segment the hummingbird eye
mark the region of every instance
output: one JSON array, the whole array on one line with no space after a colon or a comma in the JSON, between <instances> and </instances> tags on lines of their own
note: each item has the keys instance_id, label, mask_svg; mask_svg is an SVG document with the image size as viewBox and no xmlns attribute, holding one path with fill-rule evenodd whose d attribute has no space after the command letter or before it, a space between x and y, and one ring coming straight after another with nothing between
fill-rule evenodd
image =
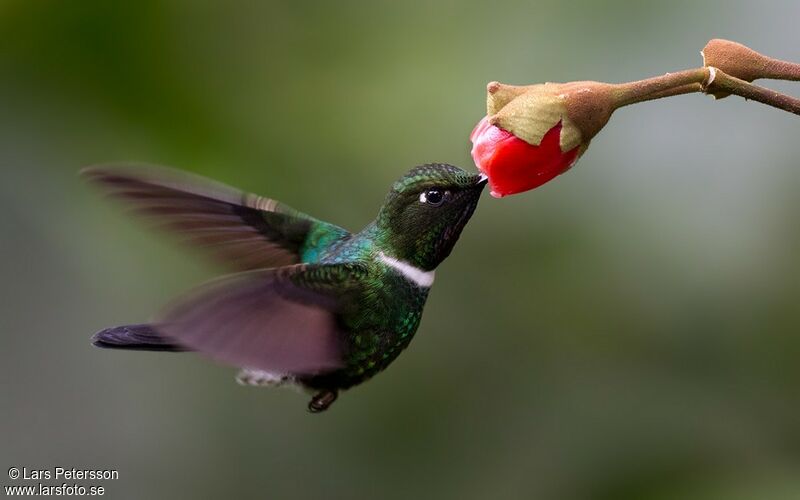
<instances>
[{"instance_id":1,"label":"hummingbird eye","mask_svg":"<svg viewBox=\"0 0 800 500\"><path fill-rule=\"evenodd\" d=\"M450 192L437 189L429 189L421 193L419 198L420 202L433 206L440 206L449 196Z\"/></svg>"}]
</instances>

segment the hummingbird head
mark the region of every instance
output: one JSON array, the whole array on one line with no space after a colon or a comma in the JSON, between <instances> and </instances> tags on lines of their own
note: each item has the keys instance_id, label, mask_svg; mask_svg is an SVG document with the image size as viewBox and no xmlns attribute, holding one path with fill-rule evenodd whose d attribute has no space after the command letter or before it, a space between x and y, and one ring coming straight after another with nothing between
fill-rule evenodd
<instances>
[{"instance_id":1,"label":"hummingbird head","mask_svg":"<svg viewBox=\"0 0 800 500\"><path fill-rule=\"evenodd\" d=\"M376 223L382 245L394 258L406 261L424 270L432 270L448 256L477 205L481 193L488 179L480 174L472 174L449 164L427 164L414 168L394 183L377 218Z\"/></svg>"}]
</instances>

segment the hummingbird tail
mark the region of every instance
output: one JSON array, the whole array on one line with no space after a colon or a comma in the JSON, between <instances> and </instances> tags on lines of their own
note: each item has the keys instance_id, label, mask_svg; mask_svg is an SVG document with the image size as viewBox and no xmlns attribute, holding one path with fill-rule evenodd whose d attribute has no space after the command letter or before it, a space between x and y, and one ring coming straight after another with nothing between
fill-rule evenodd
<instances>
[{"instance_id":1,"label":"hummingbird tail","mask_svg":"<svg viewBox=\"0 0 800 500\"><path fill-rule=\"evenodd\" d=\"M159 333L154 325L144 324L126 325L114 327L102 330L96 333L92 338L93 345L97 347L115 349L176 352L187 351L188 349L174 343L163 336Z\"/></svg>"}]
</instances>

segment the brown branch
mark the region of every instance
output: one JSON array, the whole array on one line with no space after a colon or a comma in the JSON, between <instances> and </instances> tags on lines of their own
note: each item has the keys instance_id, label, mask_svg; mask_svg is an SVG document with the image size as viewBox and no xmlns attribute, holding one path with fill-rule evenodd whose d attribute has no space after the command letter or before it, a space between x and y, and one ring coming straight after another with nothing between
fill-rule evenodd
<instances>
[{"instance_id":1,"label":"brown branch","mask_svg":"<svg viewBox=\"0 0 800 500\"><path fill-rule=\"evenodd\" d=\"M714 76L704 89L705 93L714 94L720 92L734 94L747 99L756 101L800 116L800 99L789 96L770 89L758 86L727 74L720 70L715 68L710 68L715 70Z\"/></svg>"}]
</instances>

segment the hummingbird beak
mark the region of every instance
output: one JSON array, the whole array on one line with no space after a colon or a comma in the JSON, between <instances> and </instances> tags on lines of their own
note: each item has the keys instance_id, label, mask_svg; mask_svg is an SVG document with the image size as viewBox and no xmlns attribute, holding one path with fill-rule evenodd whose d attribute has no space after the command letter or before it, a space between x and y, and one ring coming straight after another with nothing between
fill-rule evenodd
<instances>
[{"instance_id":1,"label":"hummingbird beak","mask_svg":"<svg viewBox=\"0 0 800 500\"><path fill-rule=\"evenodd\" d=\"M489 179L489 178L486 174L482 173L480 173L478 180L476 183L476 185L483 185L487 183Z\"/></svg>"}]
</instances>

